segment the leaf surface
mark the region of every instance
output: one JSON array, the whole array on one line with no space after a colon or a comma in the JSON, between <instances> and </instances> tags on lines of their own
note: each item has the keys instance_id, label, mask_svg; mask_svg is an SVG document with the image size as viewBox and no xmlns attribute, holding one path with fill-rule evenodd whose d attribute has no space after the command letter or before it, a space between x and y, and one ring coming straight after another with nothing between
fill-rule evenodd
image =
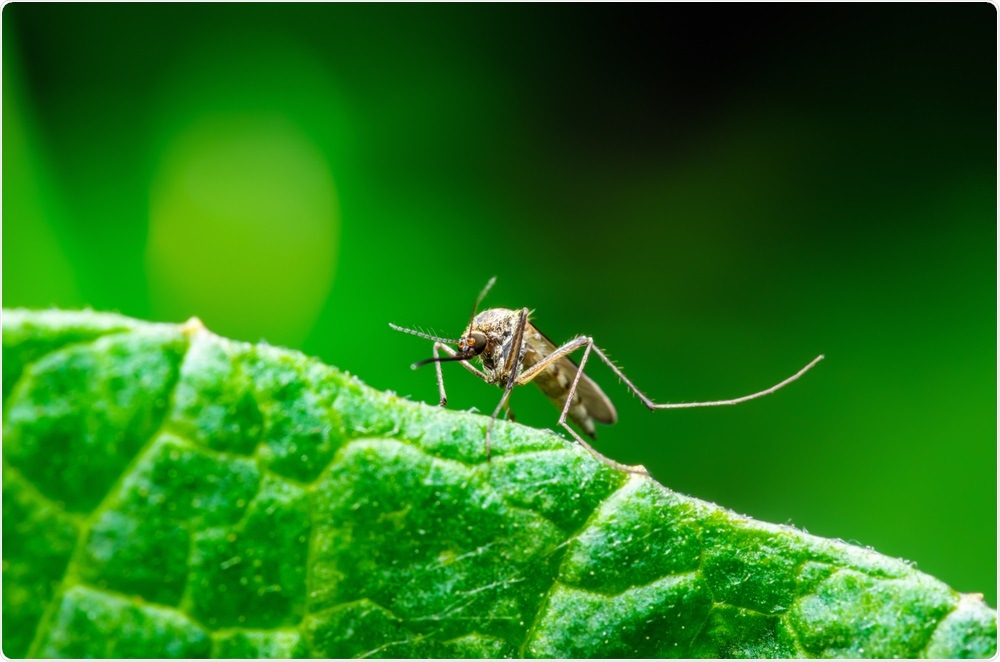
<instances>
[{"instance_id":1,"label":"leaf surface","mask_svg":"<svg viewBox=\"0 0 1000 662\"><path fill-rule=\"evenodd\" d=\"M8 656L135 657L801 657L986 657L996 654L997 616L978 596L961 594L899 560L787 527L758 522L665 488L651 479L617 473L553 433L498 421L491 463L484 458L485 417L408 402L292 351L224 340L195 325L157 325L94 312L11 311L3 315L3 650Z\"/></svg>"}]
</instances>

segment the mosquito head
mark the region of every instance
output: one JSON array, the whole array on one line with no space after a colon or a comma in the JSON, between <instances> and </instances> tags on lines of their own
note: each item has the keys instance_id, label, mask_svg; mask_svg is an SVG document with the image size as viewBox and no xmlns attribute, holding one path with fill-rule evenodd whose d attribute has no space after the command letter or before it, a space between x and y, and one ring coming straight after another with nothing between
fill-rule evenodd
<instances>
[{"instance_id":1,"label":"mosquito head","mask_svg":"<svg viewBox=\"0 0 1000 662\"><path fill-rule=\"evenodd\" d=\"M450 341L458 346L458 351L453 355L433 357L413 364L413 370L429 363L453 361L467 361L481 354L486 347L487 343L487 339L486 335L478 331L473 331L468 335L459 339L458 341Z\"/></svg>"},{"instance_id":2,"label":"mosquito head","mask_svg":"<svg viewBox=\"0 0 1000 662\"><path fill-rule=\"evenodd\" d=\"M413 370L429 363L452 361L467 361L479 355L485 350L488 340L485 334L477 330L470 330L479 305L496 281L495 275L487 283L475 301L470 318L470 322L464 336L458 339L449 339L436 336L420 331L406 328L390 323L389 326L394 330L437 342L450 345L455 345L459 348L454 355L435 357L418 362L412 365Z\"/></svg>"},{"instance_id":3,"label":"mosquito head","mask_svg":"<svg viewBox=\"0 0 1000 662\"><path fill-rule=\"evenodd\" d=\"M464 337L458 340L458 345L459 353L468 355L470 357L477 356L485 350L488 340L486 335L482 331L474 330Z\"/></svg>"}]
</instances>

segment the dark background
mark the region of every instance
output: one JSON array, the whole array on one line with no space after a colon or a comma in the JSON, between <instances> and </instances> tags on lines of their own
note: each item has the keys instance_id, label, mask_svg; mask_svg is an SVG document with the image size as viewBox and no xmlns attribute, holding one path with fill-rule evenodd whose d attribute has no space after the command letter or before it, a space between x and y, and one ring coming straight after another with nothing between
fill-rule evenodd
<instances>
[{"instance_id":1,"label":"dark background","mask_svg":"<svg viewBox=\"0 0 1000 662\"><path fill-rule=\"evenodd\" d=\"M644 463L663 484L767 521L786 522L910 560L960 590L997 598L996 221L996 9L990 4L849 5L6 5L3 10L3 305L92 307L154 320L181 321L195 314L218 334L298 348L382 388L433 403L437 396L431 368L412 373L409 363L429 356L429 343L389 331L390 321L453 336L465 326L474 296L491 275L499 277L486 305L533 308L538 326L557 342L589 333L650 396L663 402L734 397L774 384L822 352L828 358L801 381L774 396L738 407L650 413L602 366L588 371L618 404L620 424L600 430L598 448L623 463ZM491 411L501 393L446 365L451 407ZM521 422L552 428L558 414L535 389L525 388L511 400Z\"/></svg>"}]
</instances>

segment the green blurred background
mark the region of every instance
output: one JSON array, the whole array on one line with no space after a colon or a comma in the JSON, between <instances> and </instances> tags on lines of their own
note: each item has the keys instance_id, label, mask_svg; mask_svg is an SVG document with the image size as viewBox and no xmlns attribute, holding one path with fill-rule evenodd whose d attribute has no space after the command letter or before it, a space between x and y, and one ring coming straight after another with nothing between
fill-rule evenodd
<instances>
[{"instance_id":1,"label":"green blurred background","mask_svg":"<svg viewBox=\"0 0 1000 662\"><path fill-rule=\"evenodd\" d=\"M767 521L783 522L908 559L959 589L997 601L996 219L996 10L991 4L848 5L41 5L7 4L3 12L3 306L109 309L150 320L181 321L196 315L220 335L293 347L356 374L375 387L436 403L433 369L411 372L410 363L429 356L429 343L390 331L390 321L454 336L465 326L474 296L492 274L499 277L487 305L533 308L537 325L557 342L590 333L655 400L674 401L735 397L774 384L822 352L828 359L804 379L774 396L738 407L650 413L601 365L589 371L618 404L620 423L600 430L597 447L620 462L645 464L665 485ZM491 410L501 394L454 365L446 367L452 408ZM511 400L520 422L552 428L558 414L537 390L525 388Z\"/></svg>"}]
</instances>

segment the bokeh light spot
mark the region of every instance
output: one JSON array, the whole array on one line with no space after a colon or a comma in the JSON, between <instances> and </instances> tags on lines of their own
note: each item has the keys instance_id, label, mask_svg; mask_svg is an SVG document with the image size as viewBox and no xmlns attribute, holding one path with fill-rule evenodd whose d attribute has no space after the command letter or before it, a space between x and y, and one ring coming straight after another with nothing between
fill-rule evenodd
<instances>
[{"instance_id":1,"label":"bokeh light spot","mask_svg":"<svg viewBox=\"0 0 1000 662\"><path fill-rule=\"evenodd\" d=\"M197 314L213 331L253 340L263 338L275 344L298 345L309 331L332 284L339 236L337 201L333 178L324 156L292 122L280 115L220 113L202 116L177 133L164 152L153 178L146 259L154 317L178 319Z\"/></svg>"}]
</instances>

